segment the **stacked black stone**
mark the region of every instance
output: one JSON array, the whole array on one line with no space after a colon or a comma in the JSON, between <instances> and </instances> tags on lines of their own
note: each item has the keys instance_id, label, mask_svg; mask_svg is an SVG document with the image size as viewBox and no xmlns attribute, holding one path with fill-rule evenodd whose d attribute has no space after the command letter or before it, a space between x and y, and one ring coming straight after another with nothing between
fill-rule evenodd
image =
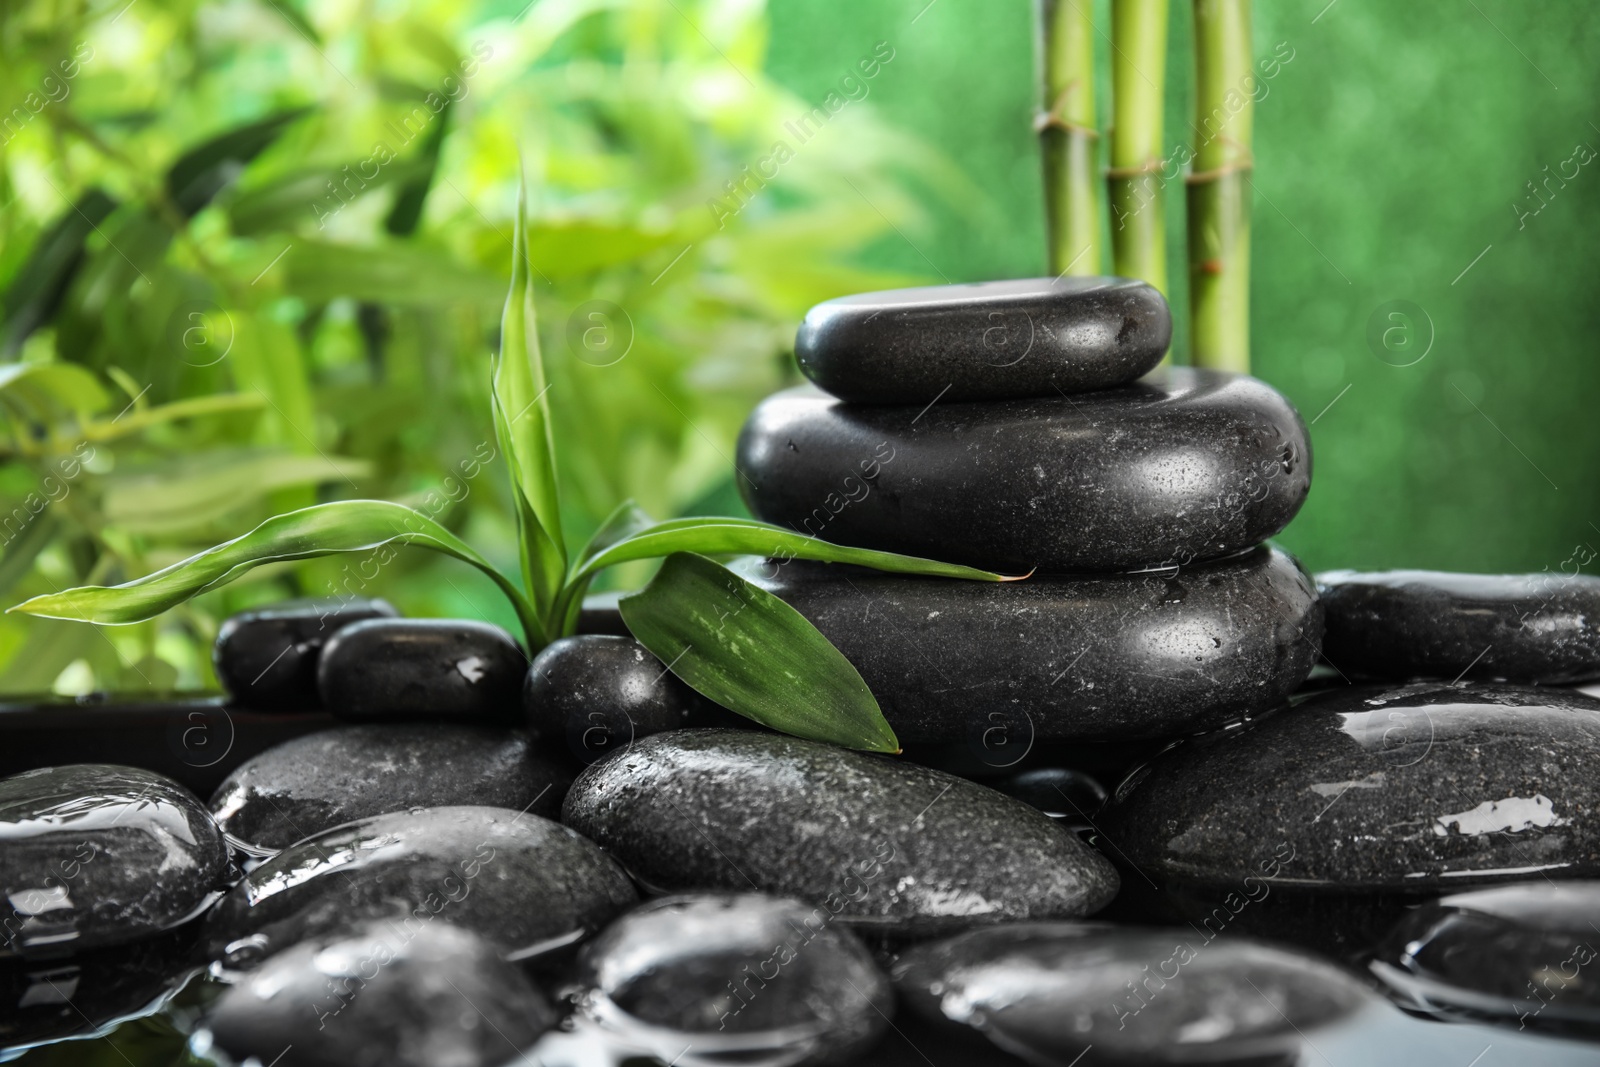
<instances>
[{"instance_id":1,"label":"stacked black stone","mask_svg":"<svg viewBox=\"0 0 1600 1067\"><path fill-rule=\"evenodd\" d=\"M1306 426L1285 398L1255 378L1200 369L1158 366L1170 340L1171 317L1161 294L1144 283L1117 278L1048 278L877 292L826 302L808 312L795 343L800 367L816 385L776 394L758 406L742 431L737 461L741 491L756 517L837 543L912 554L1033 577L1006 585L888 575L831 565L765 564L757 577L814 622L861 671L902 742L968 742L985 736L1071 742L1169 738L1216 728L1281 704L1313 668L1322 625L1314 583L1291 556L1259 545L1288 524L1308 494L1311 462Z\"/></svg>"}]
</instances>

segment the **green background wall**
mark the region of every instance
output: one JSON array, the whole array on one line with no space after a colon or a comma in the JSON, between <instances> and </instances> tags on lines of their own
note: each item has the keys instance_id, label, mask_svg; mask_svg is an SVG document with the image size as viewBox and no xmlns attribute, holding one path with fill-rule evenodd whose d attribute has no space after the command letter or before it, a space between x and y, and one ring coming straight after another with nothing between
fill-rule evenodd
<instances>
[{"instance_id":1,"label":"green background wall","mask_svg":"<svg viewBox=\"0 0 1600 1067\"><path fill-rule=\"evenodd\" d=\"M1600 231L1600 157L1583 163L1600 143L1600 6L1566 0L1531 5L1502 0L1293 0L1255 5L1256 55L1293 53L1256 107L1256 178L1252 328L1256 372L1288 395L1313 425L1315 479L1309 503L1280 540L1313 568L1419 566L1483 571L1555 569L1600 540L1600 420L1594 415L1600 372L1594 251ZM896 49L867 97L882 118L938 148L968 175L983 197L962 205L925 195L923 222L872 247L872 263L958 281L1038 274L1045 270L1040 179L1030 120L1034 103L1031 5L1013 0L774 0L768 69L778 81L813 103L880 39ZM1369 319L1394 299L1423 308L1413 345L1433 329L1431 349L1410 367L1379 360L1368 340ZM1181 144L1189 127L1190 4L1173 3L1166 143ZM1182 190L1173 184L1167 214L1174 235L1182 230ZM1537 201L1526 183L1578 168ZM1182 361L1185 295L1179 277L1173 299ZM1100 0L1096 23L1109 33L1108 3Z\"/></svg>"}]
</instances>

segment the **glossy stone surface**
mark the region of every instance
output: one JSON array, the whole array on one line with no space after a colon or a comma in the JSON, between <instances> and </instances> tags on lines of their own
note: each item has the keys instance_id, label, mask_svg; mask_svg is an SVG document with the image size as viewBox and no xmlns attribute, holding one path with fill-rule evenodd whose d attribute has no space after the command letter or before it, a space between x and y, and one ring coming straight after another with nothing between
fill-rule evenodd
<instances>
[{"instance_id":1,"label":"glossy stone surface","mask_svg":"<svg viewBox=\"0 0 1600 1067\"><path fill-rule=\"evenodd\" d=\"M276 1063L278 1067L498 1067L514 1060L557 1020L554 1009L516 965L501 960L493 946L472 933L439 921L405 932L388 923L372 923L342 937L313 939L282 952L228 989L207 1016L201 1046L223 1050L236 1062Z\"/></svg>"},{"instance_id":2,"label":"glossy stone surface","mask_svg":"<svg viewBox=\"0 0 1600 1067\"><path fill-rule=\"evenodd\" d=\"M1042 768L1020 772L995 784L1001 791L1070 826L1087 826L1108 797L1106 789L1091 776L1075 770L1059 768Z\"/></svg>"},{"instance_id":3,"label":"glossy stone surface","mask_svg":"<svg viewBox=\"0 0 1600 1067\"><path fill-rule=\"evenodd\" d=\"M1172 737L1217 727L1282 704L1313 668L1322 621L1311 579L1291 556L1264 546L1228 561L1141 575L1036 576L1020 582L991 583L906 576L804 561L756 564L742 569L811 620L860 671L902 742L955 741L1012 750L1019 741L1101 741ZM1022 754L996 750L989 763L1006 766Z\"/></svg>"},{"instance_id":4,"label":"glossy stone surface","mask_svg":"<svg viewBox=\"0 0 1600 1067\"><path fill-rule=\"evenodd\" d=\"M1600 881L1545 882L1540 881L1451 895L1409 911L1379 946L1370 967L1373 973L1413 1010L1445 1015L1460 1013L1518 1021L1519 1027L1600 1029Z\"/></svg>"},{"instance_id":5,"label":"glossy stone surface","mask_svg":"<svg viewBox=\"0 0 1600 1067\"><path fill-rule=\"evenodd\" d=\"M438 920L468 928L495 942L509 959L530 957L575 944L637 900L636 892L617 862L568 828L534 815L493 807L457 806L389 813L336 827L292 846L255 869L206 916L207 953L233 967L246 967L303 939L347 931L363 920L390 920L407 930Z\"/></svg>"},{"instance_id":6,"label":"glossy stone surface","mask_svg":"<svg viewBox=\"0 0 1600 1067\"><path fill-rule=\"evenodd\" d=\"M0 781L0 955L48 956L131 942L172 929L194 917L222 885L230 866L224 838L201 802L176 782L148 771L114 765L80 764L25 772Z\"/></svg>"},{"instance_id":7,"label":"glossy stone surface","mask_svg":"<svg viewBox=\"0 0 1600 1067\"><path fill-rule=\"evenodd\" d=\"M1591 770L1600 760L1600 701L1563 690L1467 683L1354 687L1327 692L1241 729L1179 743L1121 782L1097 822L1125 860L1158 881L1251 889L1246 877L1261 884L1417 894L1534 877L1575 878L1600 875L1600 786Z\"/></svg>"},{"instance_id":8,"label":"glossy stone surface","mask_svg":"<svg viewBox=\"0 0 1600 1067\"><path fill-rule=\"evenodd\" d=\"M643 884L664 891L759 891L823 904L846 924L893 934L939 933L979 924L1033 918L1074 918L1096 911L1114 897L1118 882L1111 864L1034 809L992 790L927 768L781 735L729 730L689 730L653 735L583 772L567 796L562 819L618 858Z\"/></svg>"},{"instance_id":9,"label":"glossy stone surface","mask_svg":"<svg viewBox=\"0 0 1600 1067\"><path fill-rule=\"evenodd\" d=\"M1317 576L1328 620L1323 653L1347 675L1399 680L1468 678L1505 680L1523 684L1570 684L1600 678L1600 577L1562 574L1486 575L1408 570L1367 573L1340 570Z\"/></svg>"},{"instance_id":10,"label":"glossy stone surface","mask_svg":"<svg viewBox=\"0 0 1600 1067\"><path fill-rule=\"evenodd\" d=\"M1170 342L1172 324L1167 302L1156 289L1137 280L1104 277L1050 277L935 286L865 293L827 301L810 308L797 333L794 352L805 376L833 395L851 402L923 406L937 398L942 402L1049 396L1100 389L1133 381L1156 366Z\"/></svg>"},{"instance_id":11,"label":"glossy stone surface","mask_svg":"<svg viewBox=\"0 0 1600 1067\"><path fill-rule=\"evenodd\" d=\"M579 1012L622 1035L660 1046L664 1062L688 1044L713 1040L720 1056L759 1057L763 1051L786 1050L783 1063L800 1064L846 1062L867 1049L886 1030L895 1005L887 981L864 946L824 907L750 893L669 897L651 901L613 923L582 951L578 980L588 989L579 1001Z\"/></svg>"},{"instance_id":12,"label":"glossy stone surface","mask_svg":"<svg viewBox=\"0 0 1600 1067\"><path fill-rule=\"evenodd\" d=\"M892 972L905 1008L932 1023L975 1030L1000 1048L1034 1062L1068 1064L1092 1048L1085 1063L1296 1063L1309 1034L1373 1004L1377 999L1350 975L1313 957L1238 937L1211 940L1192 929L1129 929L1090 924L1025 924L980 930L906 951Z\"/></svg>"},{"instance_id":13,"label":"glossy stone surface","mask_svg":"<svg viewBox=\"0 0 1600 1067\"><path fill-rule=\"evenodd\" d=\"M629 636L585 635L556 640L541 652L528 669L522 698L529 725L548 746L561 746L587 764L628 746L634 739L687 725L705 702L641 644Z\"/></svg>"},{"instance_id":14,"label":"glossy stone surface","mask_svg":"<svg viewBox=\"0 0 1600 1067\"><path fill-rule=\"evenodd\" d=\"M396 610L383 599L349 599L293 600L229 617L220 628L212 653L217 678L237 705L268 710L305 711L321 706L317 685L317 666L324 644L340 629L357 621L398 616Z\"/></svg>"},{"instance_id":15,"label":"glossy stone surface","mask_svg":"<svg viewBox=\"0 0 1600 1067\"><path fill-rule=\"evenodd\" d=\"M337 717L355 721L387 721L425 719L513 724L521 718L520 691L527 665L526 657L514 640L501 628L476 621L431 619L427 620L376 620L358 623L340 631L324 650L318 672L318 683L324 705Z\"/></svg>"},{"instance_id":16,"label":"glossy stone surface","mask_svg":"<svg viewBox=\"0 0 1600 1067\"><path fill-rule=\"evenodd\" d=\"M900 552L1020 573L1136 569L1220 557L1252 546L1283 529L1304 502L1312 471L1305 425L1286 399L1255 378L1174 366L1126 386L1077 397L935 405L927 409L847 405L808 387L782 392L761 402L744 426L737 450L740 492L756 517L834 542Z\"/></svg>"},{"instance_id":17,"label":"glossy stone surface","mask_svg":"<svg viewBox=\"0 0 1600 1067\"><path fill-rule=\"evenodd\" d=\"M210 799L210 809L234 846L256 855L266 855L334 826L361 818L419 807L478 805L505 808L555 818L572 776L563 764L545 756L520 732L498 728L457 726L440 723L361 724L321 731L280 744L238 766Z\"/></svg>"}]
</instances>

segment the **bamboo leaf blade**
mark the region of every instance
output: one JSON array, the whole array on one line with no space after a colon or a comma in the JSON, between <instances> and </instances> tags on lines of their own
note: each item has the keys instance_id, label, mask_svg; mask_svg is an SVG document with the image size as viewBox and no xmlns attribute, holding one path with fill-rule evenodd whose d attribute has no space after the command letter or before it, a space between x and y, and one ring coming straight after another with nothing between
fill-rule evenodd
<instances>
[{"instance_id":1,"label":"bamboo leaf blade","mask_svg":"<svg viewBox=\"0 0 1600 1067\"><path fill-rule=\"evenodd\" d=\"M670 555L646 589L621 599L620 608L628 629L680 679L708 698L756 722L792 735L868 751L897 752L900 745L860 673L819 630L789 605L704 556L679 551Z\"/></svg>"}]
</instances>

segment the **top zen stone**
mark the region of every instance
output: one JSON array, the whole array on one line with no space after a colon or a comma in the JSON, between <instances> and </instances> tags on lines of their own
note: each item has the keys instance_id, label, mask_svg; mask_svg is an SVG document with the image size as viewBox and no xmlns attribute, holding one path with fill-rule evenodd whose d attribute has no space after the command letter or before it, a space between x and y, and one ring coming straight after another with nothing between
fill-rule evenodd
<instances>
[{"instance_id":1,"label":"top zen stone","mask_svg":"<svg viewBox=\"0 0 1600 1067\"><path fill-rule=\"evenodd\" d=\"M971 404L935 403L923 409L848 405L805 388L778 393L759 404L741 432L737 456L740 490L755 516L831 542L892 551L1020 573L1036 567L1046 572L1122 570L1185 564L1239 552L1279 532L1299 510L1310 487L1311 453L1305 426L1286 398L1253 377L1176 366L1123 387L1081 396Z\"/></svg>"},{"instance_id":2,"label":"top zen stone","mask_svg":"<svg viewBox=\"0 0 1600 1067\"><path fill-rule=\"evenodd\" d=\"M795 353L802 371L817 385L843 400L866 403L926 405L938 395L945 401L1039 397L1101 389L1131 382L1158 365L1172 336L1170 311L1160 292L1143 282L1120 278L1076 277L1024 279L903 289L853 295L821 303L808 312L796 336Z\"/></svg>"}]
</instances>

